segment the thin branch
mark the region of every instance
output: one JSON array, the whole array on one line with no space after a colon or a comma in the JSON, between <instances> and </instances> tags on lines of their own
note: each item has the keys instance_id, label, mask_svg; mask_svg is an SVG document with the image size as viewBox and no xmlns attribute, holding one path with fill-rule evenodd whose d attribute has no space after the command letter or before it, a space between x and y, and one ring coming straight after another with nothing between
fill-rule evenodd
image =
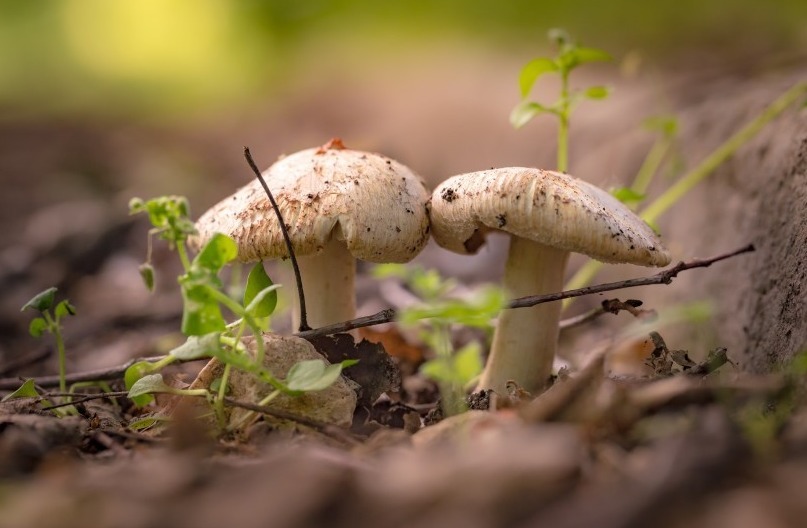
<instances>
[{"instance_id":1,"label":"thin branch","mask_svg":"<svg viewBox=\"0 0 807 528\"><path fill-rule=\"evenodd\" d=\"M244 153L246 160L258 179L266 193L279 222L281 231L287 248L294 273L296 282L299 299L300 313L300 320L299 331L303 332L311 329L307 322L307 314L303 287L301 275L288 231L284 220L277 204L267 184L252 157L248 147L244 147Z\"/></svg>"},{"instance_id":2,"label":"thin branch","mask_svg":"<svg viewBox=\"0 0 807 528\"><path fill-rule=\"evenodd\" d=\"M306 339L314 337L339 333L343 333L354 329L382 324L391 322L395 320L397 313L395 309L388 308L371 315L358 318L340 323L337 323L296 333L295 335Z\"/></svg>"},{"instance_id":3,"label":"thin branch","mask_svg":"<svg viewBox=\"0 0 807 528\"><path fill-rule=\"evenodd\" d=\"M531 307L536 305L559 300L621 289L657 284L669 284L680 272L695 268L708 267L717 262L742 254L754 251L754 246L750 244L742 248L731 252L707 259L697 259L687 262L680 262L676 265L655 275L649 277L632 279L597 285L550 294L523 297L512 300L505 307L509 309Z\"/></svg>"},{"instance_id":4,"label":"thin branch","mask_svg":"<svg viewBox=\"0 0 807 528\"><path fill-rule=\"evenodd\" d=\"M358 442L349 431L340 427L327 423L314 420L291 413L270 407L255 404L234 399L230 397L225 397L224 401L229 405L246 409L261 414L284 420L292 421L311 428L319 432L342 441L351 445L356 445Z\"/></svg>"},{"instance_id":5,"label":"thin branch","mask_svg":"<svg viewBox=\"0 0 807 528\"><path fill-rule=\"evenodd\" d=\"M93 400L99 399L121 397L125 397L128 395L128 391L121 391L117 392L113 392L93 394L78 398L71 401L52 405L42 408L42 410L50 410L82 403ZM52 397L46 394L38 398L38 401L41 401L50 397Z\"/></svg>"},{"instance_id":6,"label":"thin branch","mask_svg":"<svg viewBox=\"0 0 807 528\"><path fill-rule=\"evenodd\" d=\"M754 251L754 245L749 245L735 251L707 259L697 259L687 262L680 262L671 268L649 277L625 280L551 294L524 297L512 300L505 308L510 309L527 307L568 298L646 285L661 284L669 284L680 272L695 268L708 267L717 262L742 254ZM346 332L353 329L393 322L396 316L396 310L389 308L370 315L314 329L304 330L294 335L308 339L319 336ZM119 379L130 365L139 361L158 361L166 356L134 359L121 365L97 370L67 375L67 383ZM0 379L0 390L16 390L25 379L18 377ZM35 379L36 383L45 387L59 385L59 376L44 376Z\"/></svg>"},{"instance_id":7,"label":"thin branch","mask_svg":"<svg viewBox=\"0 0 807 528\"><path fill-rule=\"evenodd\" d=\"M714 263L742 254L754 251L754 245L749 245L731 252L707 259L697 259L687 262L680 262L676 265L653 276L626 280L608 283L555 293L523 297L511 300L504 309L523 308L569 298L646 285L661 284L669 284L680 272L695 268L708 267ZM386 323L394 321L396 314L395 309L386 309L372 315L295 334L301 337L306 338L345 332L352 329Z\"/></svg>"},{"instance_id":8,"label":"thin branch","mask_svg":"<svg viewBox=\"0 0 807 528\"><path fill-rule=\"evenodd\" d=\"M113 380L121 378L127 369L133 364L137 362L144 361L154 362L164 358L166 356L154 356L156 357L136 358L128 361L122 365L70 374L66 375L66 382L69 384L80 382ZM0 390L16 390L28 378L20 377L0 378ZM59 385L59 375L49 375L34 378L36 384L43 387L55 387Z\"/></svg>"}]
</instances>

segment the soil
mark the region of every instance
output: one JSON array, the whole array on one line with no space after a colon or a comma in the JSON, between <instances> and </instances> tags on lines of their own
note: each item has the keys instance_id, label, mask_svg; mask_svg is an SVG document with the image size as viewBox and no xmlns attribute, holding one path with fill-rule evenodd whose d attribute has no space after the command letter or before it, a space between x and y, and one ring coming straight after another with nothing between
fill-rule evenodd
<instances>
[{"instance_id":1,"label":"soil","mask_svg":"<svg viewBox=\"0 0 807 528\"><path fill-rule=\"evenodd\" d=\"M401 370L401 387L358 411L352 429L330 429L301 424L291 430L260 421L246 437L215 438L182 420L159 436L128 427L142 412L121 396L78 403L79 415L60 418L28 399L0 403L0 526L96 526L436 526L799 526L807 513L807 408L802 403L802 369L784 366L807 344L807 276L807 124L804 109L788 113L751 143L664 220L661 229L678 259L712 255L754 242L756 253L682 275L670 286L630 291L650 309L706 297L716 306L706 334L673 327L661 331L671 349L688 349L696 361L715 345L725 346L732 363L706 375L692 375L671 358L657 368L638 377L615 377L605 344L632 316L605 316L568 334L563 343L570 366L544 394L498 398L498 412L476 411L415 432L436 401L436 387L415 373L427 350L390 326L376 330ZM433 184L442 176L492 165L551 164L550 148L534 149L536 138L551 144L550 124L514 134L501 117L509 108L510 63L462 65L452 76L497 103L480 109L470 90L461 97L426 97L440 82L438 63L428 89L367 85L359 94L352 85L330 87L328 100L342 100L350 112L325 105L320 93L302 91L284 110L264 109L237 125L222 123L208 131L93 121L4 123L0 127L0 221L5 228L0 257L0 384L6 394L21 377L35 376L43 386L58 368L50 341L26 335L30 314L18 310L33 294L54 284L79 310L64 326L70 374L116 366L136 358L160 355L179 343L180 303L175 255L155 244L156 294L147 294L136 271L146 252L144 220L126 216L127 199L169 193L186 194L198 213L246 180L240 145L262 138L252 149L258 160L325 141L332 135L375 138L353 146L378 150L406 160ZM751 78L725 72L711 81L670 75L671 105L681 110L682 150L693 164L796 79L804 79L805 65L794 65L792 72ZM573 172L607 185L612 174L631 174L649 140L631 130L653 110L657 84L636 78L621 85L609 110L594 108L573 123ZM429 247L417 260L458 278L466 288L500 276L502 241L496 240L473 260ZM411 294L396 283L374 281L361 265L357 285L361 314L411 302ZM173 383L190 382L202 365L188 364L171 371ZM458 343L481 337L468 331L457 334ZM122 389L119 375L109 375L112 390ZM435 125L424 127L416 116L433 118ZM634 342L636 355L653 351ZM580 312L603 299L578 304ZM647 273L633 267L620 276ZM393 105L376 94L407 103Z\"/></svg>"}]
</instances>

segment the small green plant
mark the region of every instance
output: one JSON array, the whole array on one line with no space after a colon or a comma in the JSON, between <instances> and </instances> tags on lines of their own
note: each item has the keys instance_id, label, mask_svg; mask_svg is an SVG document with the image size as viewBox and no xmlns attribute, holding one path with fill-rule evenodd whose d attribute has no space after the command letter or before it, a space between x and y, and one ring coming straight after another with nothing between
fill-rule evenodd
<instances>
[{"instance_id":1,"label":"small green plant","mask_svg":"<svg viewBox=\"0 0 807 528\"><path fill-rule=\"evenodd\" d=\"M178 278L184 303L181 331L187 336L187 341L158 362L139 362L130 366L124 377L129 396L138 405L145 405L153 401L153 394L164 393L205 398L212 403L220 427L225 425L224 404L230 373L235 368L252 374L275 389L259 405L264 405L281 393L293 396L326 388L338 378L342 369L356 362L350 360L328 366L322 360L303 361L294 365L282 381L264 367L265 348L261 333L268 328L269 319L276 306L278 285L274 285L260 262L254 265L248 275L240 302L227 295L219 271L237 257L237 246L231 238L219 233L213 236L191 261L186 250L187 240L194 232L187 202L183 197L165 196L146 201L134 198L130 203L130 214L147 213L153 226L149 234L149 248L146 262L141 268L144 281L149 288L153 287L153 271L150 262L152 236L156 235L165 240L178 252L184 271ZM176 389L165 383L159 371L175 361L197 359L215 357L224 364L222 377L208 389ZM255 336L256 353L254 358L248 353L241 339L248 334ZM224 318L222 307L232 313L237 319L229 323Z\"/></svg>"},{"instance_id":2,"label":"small green plant","mask_svg":"<svg viewBox=\"0 0 807 528\"><path fill-rule=\"evenodd\" d=\"M53 335L56 345L59 367L59 384L60 392L67 393L65 359L65 348L61 330L62 319L76 314L75 307L66 299L59 302L54 306L57 288L51 287L37 294L24 305L21 310L31 309L37 311L40 315L32 320L29 326L29 332L32 337L40 338L45 332Z\"/></svg>"},{"instance_id":3,"label":"small green plant","mask_svg":"<svg viewBox=\"0 0 807 528\"><path fill-rule=\"evenodd\" d=\"M454 352L451 340L451 331L453 324L485 329L489 334L492 329L491 320L496 317L507 301L503 290L490 286L479 291L469 299L450 298L450 294L457 284L453 280L442 278L437 271L395 264L383 264L374 267L374 276L378 278L399 277L422 301L417 305L400 310L397 319L401 325L420 328L420 338L434 353L434 357L421 365L421 374L437 382L440 389L443 410L446 415L458 414L466 409L464 398L467 387L483 370L482 348L479 342L471 342Z\"/></svg>"},{"instance_id":4,"label":"small green plant","mask_svg":"<svg viewBox=\"0 0 807 528\"><path fill-rule=\"evenodd\" d=\"M585 64L594 62L611 61L611 56L606 52L599 49L578 46L565 31L558 29L551 29L548 35L549 40L559 48L554 57L541 57L528 62L522 69L519 76L519 84L522 101L510 113L510 122L516 128L522 127L538 115L547 114L556 116L559 123L557 139L557 170L563 172L568 171L568 137L570 117L575 106L583 100L600 100L608 97L610 90L607 86L592 86L579 90L571 90L570 85L570 75L573 70ZM538 79L547 74L557 74L560 78L560 93L556 101L548 105L528 99Z\"/></svg>"}]
</instances>

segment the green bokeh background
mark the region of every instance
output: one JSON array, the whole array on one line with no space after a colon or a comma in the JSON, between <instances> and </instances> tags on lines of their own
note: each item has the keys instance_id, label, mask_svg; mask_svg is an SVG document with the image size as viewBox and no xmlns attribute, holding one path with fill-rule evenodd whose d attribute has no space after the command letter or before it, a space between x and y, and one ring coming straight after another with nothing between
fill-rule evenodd
<instances>
[{"instance_id":1,"label":"green bokeh background","mask_svg":"<svg viewBox=\"0 0 807 528\"><path fill-rule=\"evenodd\" d=\"M586 44L606 48L618 57L636 49L656 61L755 63L801 53L807 48L807 3L803 0L695 0L661 1L621 0L599 1L459 0L413 1L369 0L72 0L50 1L4 0L0 2L0 116L7 119L38 115L110 115L165 120L247 107L257 101L282 100L282 95L299 75L324 77L335 70L355 76L370 71L395 76L397 61L424 58L440 47L460 53L493 52L529 58L544 51L546 30L562 26Z\"/></svg>"}]
</instances>

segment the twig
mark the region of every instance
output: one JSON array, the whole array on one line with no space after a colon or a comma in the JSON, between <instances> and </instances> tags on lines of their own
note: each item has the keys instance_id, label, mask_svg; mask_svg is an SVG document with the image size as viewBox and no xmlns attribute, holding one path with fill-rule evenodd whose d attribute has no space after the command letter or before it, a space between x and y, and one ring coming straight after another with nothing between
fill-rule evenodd
<instances>
[{"instance_id":1,"label":"twig","mask_svg":"<svg viewBox=\"0 0 807 528\"><path fill-rule=\"evenodd\" d=\"M505 309L523 308L569 298L646 285L659 284L669 284L680 272L695 268L707 267L714 263L745 253L754 251L754 246L750 244L735 251L707 259L697 259L687 262L680 262L676 265L655 275L648 277L624 280L555 293L523 297L512 300L506 305ZM396 313L394 309L386 309L372 315L295 334L306 339L317 336L345 332L352 329L391 322L395 319Z\"/></svg>"},{"instance_id":2,"label":"twig","mask_svg":"<svg viewBox=\"0 0 807 528\"><path fill-rule=\"evenodd\" d=\"M117 392L110 392L87 395L70 401L43 407L42 410L50 410L82 403L93 400L99 399L119 397L124 397L128 395L128 391L121 391ZM54 396L45 394L38 398L38 402Z\"/></svg>"},{"instance_id":3,"label":"twig","mask_svg":"<svg viewBox=\"0 0 807 528\"><path fill-rule=\"evenodd\" d=\"M246 409L258 413L267 415L279 419L292 421L311 428L319 432L342 441L351 445L355 445L359 443L350 432L340 427L300 416L284 411L270 407L255 404L234 399L230 397L225 397L224 401L229 405Z\"/></svg>"},{"instance_id":4,"label":"twig","mask_svg":"<svg viewBox=\"0 0 807 528\"><path fill-rule=\"evenodd\" d=\"M258 179L266 193L279 222L281 231L287 248L295 277L299 299L300 313L300 318L299 331L303 332L311 329L307 322L307 316L304 293L301 275L288 231L284 220L277 204L266 182L252 157L248 147L244 147L244 153L246 160Z\"/></svg>"},{"instance_id":5,"label":"twig","mask_svg":"<svg viewBox=\"0 0 807 528\"><path fill-rule=\"evenodd\" d=\"M158 361L166 356L154 356L156 357L136 358L131 360L121 365L100 369L70 374L66 375L66 382L69 384L88 381L99 381L119 379L132 364L142 361ZM0 390L16 390L27 378L20 377L0 378ZM34 378L36 384L45 387L54 387L59 385L59 375L49 375Z\"/></svg>"},{"instance_id":6,"label":"twig","mask_svg":"<svg viewBox=\"0 0 807 528\"><path fill-rule=\"evenodd\" d=\"M597 285L550 294L523 297L512 300L506 305L507 309L531 307L540 304L570 298L594 294L609 291L656 284L669 284L680 272L695 268L708 267L714 263L742 254L754 251L754 246L751 244L731 252L707 259L697 259L687 262L680 262L676 265L655 275L649 277L632 279Z\"/></svg>"},{"instance_id":7,"label":"twig","mask_svg":"<svg viewBox=\"0 0 807 528\"><path fill-rule=\"evenodd\" d=\"M388 308L371 315L358 318L340 323L333 324L317 328L299 332L294 335L307 339L314 337L339 333L343 333L354 329L388 323L394 321L397 314L396 309Z\"/></svg>"},{"instance_id":8,"label":"twig","mask_svg":"<svg viewBox=\"0 0 807 528\"><path fill-rule=\"evenodd\" d=\"M673 267L649 277L625 280L551 294L524 297L512 300L505 308L510 309L520 308L575 297L645 285L660 284L669 284L680 272L695 268L707 267L714 263L742 254L754 251L753 245L749 245L735 251L707 259L697 259L687 262L681 262ZM319 336L346 332L353 329L393 322L396 316L396 310L389 308L370 315L314 329L300 331L296 335L307 339ZM67 375L67 382L110 380L120 378L129 366L138 361L158 361L166 356L134 359L118 366ZM23 378L0 378L0 390L15 390L20 384ZM58 376L44 376L35 379L36 383L45 387L58 385Z\"/></svg>"}]
</instances>

